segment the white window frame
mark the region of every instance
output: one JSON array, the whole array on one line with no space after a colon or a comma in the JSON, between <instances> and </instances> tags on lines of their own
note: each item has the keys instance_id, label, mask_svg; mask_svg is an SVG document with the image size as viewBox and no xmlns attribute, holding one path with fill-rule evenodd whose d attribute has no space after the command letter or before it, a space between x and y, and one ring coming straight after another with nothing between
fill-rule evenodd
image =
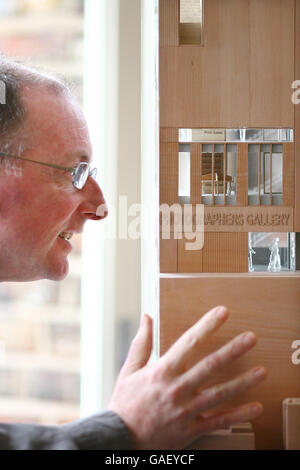
<instances>
[{"instance_id":1,"label":"white window frame","mask_svg":"<svg viewBox=\"0 0 300 470\"><path fill-rule=\"evenodd\" d=\"M91 222L87 224L83 239L82 313L81 330L81 416L87 416L106 407L114 384L116 333L115 316L115 296L106 294L116 277L116 244L103 239L103 225ZM101 176L101 182L106 199L117 208L117 179L118 105L119 49L119 14L120 0L85 0L85 26L84 105L95 156L94 160ZM158 176L159 136L158 107L158 0L142 0L141 13L142 108L141 113L141 199L142 205L141 222L141 312L147 312L158 320L159 292L159 247L158 243L159 225L158 209L159 205ZM158 321L155 321L155 352L158 353Z\"/></svg>"}]
</instances>

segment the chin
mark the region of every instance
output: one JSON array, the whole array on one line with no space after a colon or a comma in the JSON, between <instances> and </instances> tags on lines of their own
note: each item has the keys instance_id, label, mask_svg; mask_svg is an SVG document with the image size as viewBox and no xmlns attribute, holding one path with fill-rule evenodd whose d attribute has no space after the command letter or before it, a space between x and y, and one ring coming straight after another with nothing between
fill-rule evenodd
<instances>
[{"instance_id":1,"label":"chin","mask_svg":"<svg viewBox=\"0 0 300 470\"><path fill-rule=\"evenodd\" d=\"M50 267L50 265L48 268L43 278L48 279L54 281L61 281L65 279L69 272L69 264L67 258L62 261Z\"/></svg>"}]
</instances>

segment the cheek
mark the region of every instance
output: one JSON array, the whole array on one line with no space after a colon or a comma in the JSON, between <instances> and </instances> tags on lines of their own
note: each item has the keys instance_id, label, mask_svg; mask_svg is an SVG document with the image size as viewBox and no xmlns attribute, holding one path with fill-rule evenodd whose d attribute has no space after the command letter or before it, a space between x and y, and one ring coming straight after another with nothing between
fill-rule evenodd
<instances>
[{"instance_id":1,"label":"cheek","mask_svg":"<svg viewBox=\"0 0 300 470\"><path fill-rule=\"evenodd\" d=\"M26 192L22 189L22 185L10 184L8 179L8 184L0 184L1 195L0 202L0 216L2 220L7 220L15 214L20 214L23 210L25 205L26 197L27 197Z\"/></svg>"},{"instance_id":2,"label":"cheek","mask_svg":"<svg viewBox=\"0 0 300 470\"><path fill-rule=\"evenodd\" d=\"M62 229L68 228L65 226L68 225L76 213L78 206L74 201L64 198L64 200L60 199L58 200L46 201L38 206L35 207L35 215L33 225L39 227L40 230L51 235L51 233L56 233Z\"/></svg>"},{"instance_id":3,"label":"cheek","mask_svg":"<svg viewBox=\"0 0 300 470\"><path fill-rule=\"evenodd\" d=\"M36 243L40 247L44 245L52 244L55 240L59 232L67 228L77 211L78 205L73 198L63 197L54 197L54 195L49 195L49 197L36 200L20 216L20 220L29 242Z\"/></svg>"},{"instance_id":4,"label":"cheek","mask_svg":"<svg viewBox=\"0 0 300 470\"><path fill-rule=\"evenodd\" d=\"M26 178L7 178L5 182L0 180L1 197L0 200L0 219L6 227L5 231L10 232L11 236L15 235L18 239L22 233L21 238L29 244L40 241L53 239L56 233L66 227L74 216L81 202L81 197L80 193L75 193L73 188L61 189L55 185L44 182L38 181L31 175L30 181Z\"/></svg>"}]
</instances>

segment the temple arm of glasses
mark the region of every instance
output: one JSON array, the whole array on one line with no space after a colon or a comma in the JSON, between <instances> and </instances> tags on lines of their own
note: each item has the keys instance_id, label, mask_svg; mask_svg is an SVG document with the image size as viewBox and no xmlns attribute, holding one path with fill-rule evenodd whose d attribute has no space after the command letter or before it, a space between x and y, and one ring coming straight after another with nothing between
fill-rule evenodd
<instances>
[{"instance_id":1,"label":"temple arm of glasses","mask_svg":"<svg viewBox=\"0 0 300 470\"><path fill-rule=\"evenodd\" d=\"M17 156L5 153L6 152L0 152L0 157L5 157L19 159L17 160L27 161L54 168L59 169L70 172L72 175L74 171L74 169L70 167L66 167L50 163L43 162L30 159Z\"/></svg>"}]
</instances>

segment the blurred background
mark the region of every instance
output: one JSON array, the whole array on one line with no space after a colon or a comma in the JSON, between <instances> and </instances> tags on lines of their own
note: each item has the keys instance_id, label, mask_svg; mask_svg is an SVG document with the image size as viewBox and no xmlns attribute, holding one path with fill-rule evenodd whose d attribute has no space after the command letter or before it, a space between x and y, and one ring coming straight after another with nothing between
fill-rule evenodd
<instances>
[{"instance_id":1,"label":"blurred background","mask_svg":"<svg viewBox=\"0 0 300 470\"><path fill-rule=\"evenodd\" d=\"M0 365L0 421L26 421L57 424L76 419L79 415L80 389L80 338L81 266L81 236L75 236L72 241L73 249L70 258L70 274L63 282L57 283L46 280L32 283L0 283L0 334L2 357ZM72 91L81 104L83 99L83 51L84 9L83 0L0 0L0 51L15 58L25 59L33 65L60 75L72 84Z\"/></svg>"},{"instance_id":2,"label":"blurred background","mask_svg":"<svg viewBox=\"0 0 300 470\"><path fill-rule=\"evenodd\" d=\"M73 250L70 258L70 273L63 282L42 281L30 283L0 283L0 421L51 424L65 423L105 407L139 321L140 311L140 240L109 240L99 255L101 226L92 222L84 237L85 244L79 235L72 239ZM21 59L64 78L81 104L89 103L85 109L87 115L103 189L109 205L121 195L128 196L128 206L140 200L140 0L23 0L0 0L0 52ZM107 224L114 223L113 210ZM97 98L100 88L104 92ZM93 279L93 289L88 290Z\"/></svg>"}]
</instances>

